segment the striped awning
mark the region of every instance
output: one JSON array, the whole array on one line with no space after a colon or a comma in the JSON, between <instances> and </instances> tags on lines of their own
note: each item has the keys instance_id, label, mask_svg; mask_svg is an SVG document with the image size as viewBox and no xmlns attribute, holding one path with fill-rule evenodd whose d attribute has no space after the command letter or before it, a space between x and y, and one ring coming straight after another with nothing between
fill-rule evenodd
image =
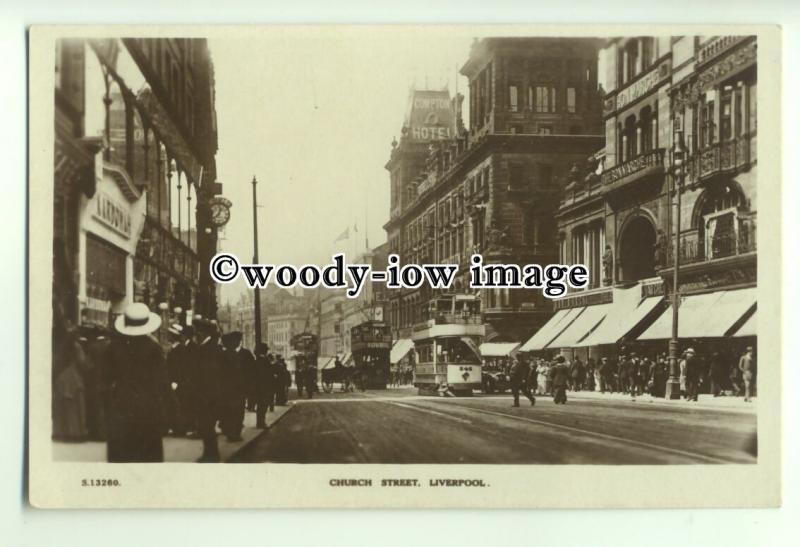
<instances>
[{"instance_id":1,"label":"striped awning","mask_svg":"<svg viewBox=\"0 0 800 547\"><path fill-rule=\"evenodd\" d=\"M617 343L645 319L659 304L664 298L660 296L642 298L633 303L622 300L616 300L606 314L604 318L591 333L578 343L575 347L585 347ZM634 290L640 291L637 285Z\"/></svg>"},{"instance_id":2,"label":"striped awning","mask_svg":"<svg viewBox=\"0 0 800 547\"><path fill-rule=\"evenodd\" d=\"M756 288L751 288L737 290L723 291L687 296L682 298L678 310L678 337L683 338L711 338L724 337L734 326L739 321L756 306ZM670 339L672 330L672 309L670 305L661 315L638 339L643 340Z\"/></svg>"},{"instance_id":3,"label":"striped awning","mask_svg":"<svg viewBox=\"0 0 800 547\"><path fill-rule=\"evenodd\" d=\"M561 309L552 317L526 342L522 346L518 351L523 352L542 350L555 338L579 315L583 308L571 308L569 309Z\"/></svg>"},{"instance_id":4,"label":"striped awning","mask_svg":"<svg viewBox=\"0 0 800 547\"><path fill-rule=\"evenodd\" d=\"M608 303L585 307L572 323L545 347L552 348L568 348L577 346L579 342L585 338L605 319L606 315L612 308L614 304Z\"/></svg>"}]
</instances>

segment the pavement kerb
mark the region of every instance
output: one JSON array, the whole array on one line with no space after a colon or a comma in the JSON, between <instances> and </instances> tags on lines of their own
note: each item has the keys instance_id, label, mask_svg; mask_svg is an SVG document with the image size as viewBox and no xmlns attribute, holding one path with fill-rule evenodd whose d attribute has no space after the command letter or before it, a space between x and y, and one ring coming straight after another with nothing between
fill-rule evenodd
<instances>
[{"instance_id":1,"label":"pavement kerb","mask_svg":"<svg viewBox=\"0 0 800 547\"><path fill-rule=\"evenodd\" d=\"M675 407L687 409L695 408L699 409L746 414L757 413L757 406L754 402L751 406L735 406L711 404L700 401L696 402L688 402L684 400L678 400L670 401L659 399L654 399L643 396L639 396L635 400L628 397L606 397L580 392L568 392L568 398L588 400L613 401L627 401L633 404L649 404L666 407Z\"/></svg>"},{"instance_id":2,"label":"pavement kerb","mask_svg":"<svg viewBox=\"0 0 800 547\"><path fill-rule=\"evenodd\" d=\"M290 413L295 406L293 402L290 402L286 411L279 416L264 429L262 430L250 440L244 443L224 459L224 463L234 459L239 453L258 439L276 424L283 419L286 415Z\"/></svg>"}]
</instances>

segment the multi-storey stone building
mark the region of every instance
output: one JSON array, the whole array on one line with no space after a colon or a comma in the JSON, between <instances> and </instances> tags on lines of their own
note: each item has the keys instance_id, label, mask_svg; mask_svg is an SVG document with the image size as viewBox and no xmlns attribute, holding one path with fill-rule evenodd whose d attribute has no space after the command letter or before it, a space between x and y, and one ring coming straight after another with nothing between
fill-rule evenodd
<instances>
[{"instance_id":1,"label":"multi-storey stone building","mask_svg":"<svg viewBox=\"0 0 800 547\"><path fill-rule=\"evenodd\" d=\"M556 213L560 184L575 162L580 162L603 145L600 105L597 84L597 39L489 38L475 42L461 71L469 80L469 130L461 125L461 95L450 101L446 92L416 92L412 97L399 142L393 142L390 160L386 165L391 177L391 219L385 224L390 252L399 254L402 263L458 263L462 267L450 292L475 299L458 313L482 313L487 340L522 340L544 323L552 312L551 304L537 291L486 289L479 293L469 289L468 262L473 253L483 253L485 263L550 263L556 259ZM396 338L410 338L414 325L439 313L434 292L425 287L389 293L388 314ZM438 93L435 112L426 101L430 93ZM421 127L437 127L437 121L444 129L422 131Z\"/></svg>"},{"instance_id":2,"label":"multi-storey stone building","mask_svg":"<svg viewBox=\"0 0 800 547\"><path fill-rule=\"evenodd\" d=\"M644 349L666 351L665 340L671 336L672 315L667 297L672 291L675 235L679 217L680 338L692 340L696 348L728 337L745 338L755 335L756 233L756 123L756 39L744 36L621 37L609 41L601 53L606 71L603 105L607 145L570 172L558 212L560 259L563 263L586 263L592 275L589 289L557 301L558 314L523 347L528 350L551 349L587 357L618 351L618 344L643 344ZM680 198L680 217L675 206Z\"/></svg>"},{"instance_id":3,"label":"multi-storey stone building","mask_svg":"<svg viewBox=\"0 0 800 547\"><path fill-rule=\"evenodd\" d=\"M213 68L205 39L77 39L56 41L56 112L54 250L54 304L68 321L109 326L112 319L130 301L142 301L163 314L162 341L170 323L183 320L188 310L213 317L216 311L213 282L199 263L208 261L216 250L216 230L211 228L207 200L222 190L216 180L215 154L217 150Z\"/></svg>"}]
</instances>

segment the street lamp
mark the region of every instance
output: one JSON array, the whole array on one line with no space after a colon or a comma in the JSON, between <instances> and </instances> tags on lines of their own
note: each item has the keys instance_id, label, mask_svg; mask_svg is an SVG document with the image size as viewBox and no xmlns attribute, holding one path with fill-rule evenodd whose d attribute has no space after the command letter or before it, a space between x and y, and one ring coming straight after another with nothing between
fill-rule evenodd
<instances>
[{"instance_id":1,"label":"street lamp","mask_svg":"<svg viewBox=\"0 0 800 547\"><path fill-rule=\"evenodd\" d=\"M674 144L672 154L671 176L675 195L676 211L674 226L673 277L671 301L672 311L672 321L671 338L669 344L669 376L666 387L665 399L680 399L680 375L678 363L679 349L678 329L679 321L679 306L680 302L679 293L680 241L681 206L681 193L685 171L684 165L686 153L683 141L683 131L679 129L674 131Z\"/></svg>"},{"instance_id":2,"label":"street lamp","mask_svg":"<svg viewBox=\"0 0 800 547\"><path fill-rule=\"evenodd\" d=\"M254 175L252 182L253 188L253 224L254 252L253 263L258 265L258 231L257 208L257 196L256 194L257 180ZM260 290L257 286L254 290L254 309L255 345L257 346L262 342L261 331L261 317L260 294Z\"/></svg>"}]
</instances>

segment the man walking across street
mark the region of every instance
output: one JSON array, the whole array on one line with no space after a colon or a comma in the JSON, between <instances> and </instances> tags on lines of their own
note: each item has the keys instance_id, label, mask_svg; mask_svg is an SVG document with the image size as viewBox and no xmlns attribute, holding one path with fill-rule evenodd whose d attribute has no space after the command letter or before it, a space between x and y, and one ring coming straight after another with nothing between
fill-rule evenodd
<instances>
[{"instance_id":1,"label":"man walking across street","mask_svg":"<svg viewBox=\"0 0 800 547\"><path fill-rule=\"evenodd\" d=\"M526 361L521 359L513 359L513 363L510 370L510 379L513 398L513 407L519 407L519 398L520 390L528 398L532 406L535 405L535 398L531 392L527 383L530 373L530 368Z\"/></svg>"}]
</instances>

